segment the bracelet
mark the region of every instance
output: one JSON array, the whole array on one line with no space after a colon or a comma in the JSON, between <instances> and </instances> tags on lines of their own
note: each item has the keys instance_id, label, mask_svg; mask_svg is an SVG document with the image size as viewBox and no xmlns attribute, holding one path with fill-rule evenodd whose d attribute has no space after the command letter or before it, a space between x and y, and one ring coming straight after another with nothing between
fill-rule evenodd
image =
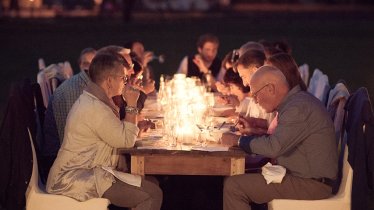
<instances>
[{"instance_id":1,"label":"bracelet","mask_svg":"<svg viewBox=\"0 0 374 210\"><path fill-rule=\"evenodd\" d=\"M125 112L131 114L138 114L139 113L139 109L135 107L131 106L126 106L125 108Z\"/></svg>"}]
</instances>

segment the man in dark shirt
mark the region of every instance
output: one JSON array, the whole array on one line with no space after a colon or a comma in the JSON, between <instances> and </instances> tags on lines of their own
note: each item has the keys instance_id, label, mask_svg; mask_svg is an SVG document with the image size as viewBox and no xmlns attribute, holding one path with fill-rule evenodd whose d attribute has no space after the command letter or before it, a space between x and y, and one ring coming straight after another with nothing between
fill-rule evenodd
<instances>
[{"instance_id":1,"label":"man in dark shirt","mask_svg":"<svg viewBox=\"0 0 374 210\"><path fill-rule=\"evenodd\" d=\"M194 76L200 78L204 82L205 82L212 88L214 88L215 80L220 70L221 66L221 59L217 58L217 54L219 45L219 40L215 35L209 34L204 34L199 37L197 44L197 49L198 53L194 55L185 56L181 62L177 72L178 73L186 74L187 77L191 77Z\"/></svg>"}]
</instances>

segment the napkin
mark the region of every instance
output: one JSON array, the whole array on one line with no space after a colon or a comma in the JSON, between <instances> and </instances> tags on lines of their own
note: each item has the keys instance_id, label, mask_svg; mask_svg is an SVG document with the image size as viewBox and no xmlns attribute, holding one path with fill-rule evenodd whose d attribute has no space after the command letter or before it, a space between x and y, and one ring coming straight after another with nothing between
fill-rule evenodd
<instances>
[{"instance_id":1,"label":"napkin","mask_svg":"<svg viewBox=\"0 0 374 210\"><path fill-rule=\"evenodd\" d=\"M118 171L114 170L110 167L102 166L102 170L103 168L106 172L107 171L120 180L122 180L121 181L133 186L140 187L141 185L141 176L137 175L135 175Z\"/></svg>"},{"instance_id":2,"label":"napkin","mask_svg":"<svg viewBox=\"0 0 374 210\"><path fill-rule=\"evenodd\" d=\"M281 183L286 173L286 169L282 166L278 165L272 165L269 161L267 164L262 167L262 175L263 175L265 179L267 184L274 183Z\"/></svg>"}]
</instances>

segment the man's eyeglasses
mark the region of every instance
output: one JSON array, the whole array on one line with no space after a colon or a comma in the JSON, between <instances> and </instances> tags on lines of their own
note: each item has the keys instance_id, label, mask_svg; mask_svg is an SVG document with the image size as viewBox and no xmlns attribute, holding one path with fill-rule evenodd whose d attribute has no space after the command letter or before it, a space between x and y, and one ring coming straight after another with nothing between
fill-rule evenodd
<instances>
[{"instance_id":1,"label":"man's eyeglasses","mask_svg":"<svg viewBox=\"0 0 374 210\"><path fill-rule=\"evenodd\" d=\"M126 84L128 80L127 75L119 75L113 74L112 76L120 77L123 81L125 84Z\"/></svg>"},{"instance_id":2,"label":"man's eyeglasses","mask_svg":"<svg viewBox=\"0 0 374 210\"><path fill-rule=\"evenodd\" d=\"M256 98L257 98L258 93L266 87L272 83L267 83L267 84L261 87L260 89L253 93L251 93L251 97Z\"/></svg>"}]
</instances>

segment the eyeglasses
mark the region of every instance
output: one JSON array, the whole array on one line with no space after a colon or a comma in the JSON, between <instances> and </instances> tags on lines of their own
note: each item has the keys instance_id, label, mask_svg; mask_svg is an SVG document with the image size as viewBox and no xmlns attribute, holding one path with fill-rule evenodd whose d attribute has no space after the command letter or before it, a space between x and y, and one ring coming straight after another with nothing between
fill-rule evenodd
<instances>
[{"instance_id":1,"label":"eyeglasses","mask_svg":"<svg viewBox=\"0 0 374 210\"><path fill-rule=\"evenodd\" d=\"M119 75L113 74L112 76L120 77L126 85L126 82L127 84L128 79L127 75Z\"/></svg>"},{"instance_id":2,"label":"eyeglasses","mask_svg":"<svg viewBox=\"0 0 374 210\"><path fill-rule=\"evenodd\" d=\"M257 98L258 93L266 87L272 83L268 83L255 92L250 95L254 98Z\"/></svg>"}]
</instances>

